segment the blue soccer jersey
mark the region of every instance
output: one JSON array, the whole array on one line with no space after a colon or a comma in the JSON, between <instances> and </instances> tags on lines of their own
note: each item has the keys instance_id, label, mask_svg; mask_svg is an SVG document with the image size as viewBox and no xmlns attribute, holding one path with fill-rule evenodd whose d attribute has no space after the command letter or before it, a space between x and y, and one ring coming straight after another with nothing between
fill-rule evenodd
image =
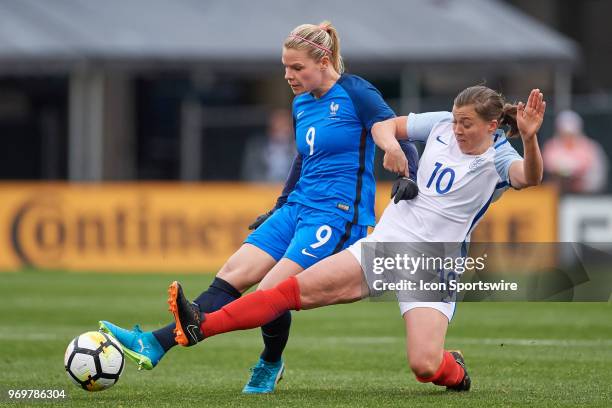
<instances>
[{"instance_id":1,"label":"blue soccer jersey","mask_svg":"<svg viewBox=\"0 0 612 408\"><path fill-rule=\"evenodd\" d=\"M293 101L293 114L297 149L302 159L302 165L300 177L293 191L288 198L288 203L295 202L313 208L333 212L351 223L361 225L375 225L374 205L375 195L374 163L375 145L371 135L371 128L374 123L388 119L395 116L377 89L365 80L355 75L343 74L327 93L318 99L309 93L298 95Z\"/></svg>"}]
</instances>

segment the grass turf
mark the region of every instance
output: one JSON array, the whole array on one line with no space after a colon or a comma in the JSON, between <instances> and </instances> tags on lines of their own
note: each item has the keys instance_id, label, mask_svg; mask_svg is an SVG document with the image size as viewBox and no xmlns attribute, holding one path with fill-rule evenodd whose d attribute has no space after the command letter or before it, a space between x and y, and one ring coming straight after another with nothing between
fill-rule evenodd
<instances>
[{"instance_id":1,"label":"grass turf","mask_svg":"<svg viewBox=\"0 0 612 408\"><path fill-rule=\"evenodd\" d=\"M474 382L471 393L448 393L439 387L416 382L406 364L403 325L396 303L364 302L295 313L292 333L286 353L287 372L275 395L243 396L240 392L249 374L248 369L257 359L262 344L258 330L221 335L191 349L173 348L154 371L138 372L128 360L120 382L108 391L88 393L72 385L63 370L63 353L69 341L82 332L97 329L97 320L105 319L126 327L138 322L146 330L158 327L170 319L165 303L167 283L176 278L181 280L188 296L196 297L212 278L208 275L193 276L94 274L25 271L0 275L0 405L8 404L7 389L64 389L69 396L66 401L47 404L66 406L196 406L200 407L249 406L281 407L430 406L611 406L612 399L612 308L609 304L563 303L465 303L460 305L449 331L446 347L462 349ZM20 401L19 405L42 406L37 401Z\"/></svg>"}]
</instances>

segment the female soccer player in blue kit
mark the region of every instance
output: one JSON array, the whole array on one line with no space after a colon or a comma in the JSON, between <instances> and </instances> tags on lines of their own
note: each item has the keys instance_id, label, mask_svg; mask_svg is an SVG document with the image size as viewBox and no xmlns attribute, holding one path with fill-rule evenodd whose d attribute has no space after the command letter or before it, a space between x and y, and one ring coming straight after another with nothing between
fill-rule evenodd
<instances>
[{"instance_id":1,"label":"female soccer player in blue kit","mask_svg":"<svg viewBox=\"0 0 612 408\"><path fill-rule=\"evenodd\" d=\"M295 95L292 112L298 153L283 192L274 209L264 222L261 216L253 225L256 229L220 270L209 288L194 301L201 312L210 313L240 297L243 292L260 281L259 289L270 288L287 278L298 274L318 261L344 249L367 235L367 227L375 224L374 206L375 190L374 167L375 143L385 151L384 168L402 176L415 175L419 156L411 143L385 145L371 136L371 129L374 124L395 116L376 88L362 78L344 72L337 31L328 21L318 25L306 24L296 27L284 42L282 57L286 79ZM287 312L262 327L265 348L243 393L271 393L285 370L281 356L288 338L291 315ZM174 323L153 332L141 332L139 328L126 330L106 321L101 321L101 329L113 335L122 345L126 354L143 368L152 369L169 349L175 345ZM397 180L393 190L396 200L413 198L416 193L416 184L404 177Z\"/></svg>"}]
</instances>

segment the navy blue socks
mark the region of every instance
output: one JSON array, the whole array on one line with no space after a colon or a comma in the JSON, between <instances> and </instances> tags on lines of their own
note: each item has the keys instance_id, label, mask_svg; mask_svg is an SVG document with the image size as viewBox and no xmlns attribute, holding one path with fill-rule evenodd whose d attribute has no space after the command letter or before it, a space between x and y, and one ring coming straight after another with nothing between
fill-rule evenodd
<instances>
[{"instance_id":1,"label":"navy blue socks","mask_svg":"<svg viewBox=\"0 0 612 408\"><path fill-rule=\"evenodd\" d=\"M225 280L215 277L209 288L197 297L194 301L199 307L201 312L208 313L218 310L241 296L241 293ZM152 332L155 337L166 352L177 344L174 338L175 336L173 331L175 327L174 322Z\"/></svg>"},{"instance_id":2,"label":"navy blue socks","mask_svg":"<svg viewBox=\"0 0 612 408\"><path fill-rule=\"evenodd\" d=\"M206 313L210 313L219 310L224 306L241 297L241 293L229 283L221 278L215 277L208 289L197 297L194 301L199 307L201 312Z\"/></svg>"},{"instance_id":3,"label":"navy blue socks","mask_svg":"<svg viewBox=\"0 0 612 408\"><path fill-rule=\"evenodd\" d=\"M283 352L288 340L291 322L291 313L287 311L276 319L269 323L261 327L263 340L265 347L260 357L265 361L272 363L280 361Z\"/></svg>"}]
</instances>

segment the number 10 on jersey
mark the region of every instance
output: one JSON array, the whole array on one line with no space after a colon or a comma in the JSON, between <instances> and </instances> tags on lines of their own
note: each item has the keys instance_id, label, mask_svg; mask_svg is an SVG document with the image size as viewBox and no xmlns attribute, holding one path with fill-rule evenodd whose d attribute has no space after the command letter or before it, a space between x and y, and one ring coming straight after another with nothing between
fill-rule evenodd
<instances>
[{"instance_id":1,"label":"number 10 on jersey","mask_svg":"<svg viewBox=\"0 0 612 408\"><path fill-rule=\"evenodd\" d=\"M436 182L435 184L436 190L439 194L444 194L448 192L451 188L455 178L455 171L451 168L446 168L442 169L443 164L436 161L434 170L428 182L426 187L429 188L436 179ZM443 183L447 184L443 187L441 186ZM439 172L440 168L443 171ZM447 177L445 176L450 175Z\"/></svg>"}]
</instances>

